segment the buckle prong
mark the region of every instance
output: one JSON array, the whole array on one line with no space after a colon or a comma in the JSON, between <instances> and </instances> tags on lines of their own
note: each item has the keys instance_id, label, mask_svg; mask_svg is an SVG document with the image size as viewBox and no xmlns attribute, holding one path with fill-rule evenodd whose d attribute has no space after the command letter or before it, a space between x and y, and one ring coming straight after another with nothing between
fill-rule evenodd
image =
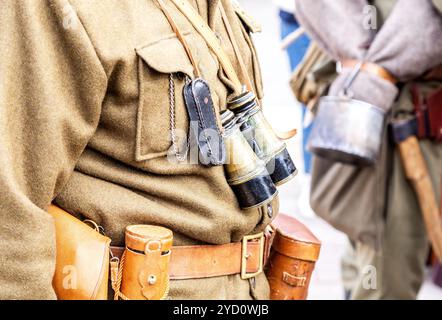
<instances>
[{"instance_id":1,"label":"buckle prong","mask_svg":"<svg viewBox=\"0 0 442 320\"><path fill-rule=\"evenodd\" d=\"M245 236L242 241L242 248L241 271L241 279L245 280L256 277L258 275L263 272L264 256L264 248L265 242L264 233L258 233L260 234ZM251 255L247 251L248 247L248 243L254 240L259 240L260 251L259 254L259 267L257 272L253 273L247 273L247 260Z\"/></svg>"}]
</instances>

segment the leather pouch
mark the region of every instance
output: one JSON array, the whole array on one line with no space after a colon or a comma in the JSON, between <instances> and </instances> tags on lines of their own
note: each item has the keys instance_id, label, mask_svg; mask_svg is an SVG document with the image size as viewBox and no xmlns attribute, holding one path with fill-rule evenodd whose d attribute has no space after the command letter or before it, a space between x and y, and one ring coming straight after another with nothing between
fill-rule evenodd
<instances>
[{"instance_id":1,"label":"leather pouch","mask_svg":"<svg viewBox=\"0 0 442 320\"><path fill-rule=\"evenodd\" d=\"M58 207L52 205L47 211L54 219L56 234L56 268L53 280L53 287L59 300L107 300L108 286L110 239L100 234L98 228L95 230Z\"/></svg>"},{"instance_id":2,"label":"leather pouch","mask_svg":"<svg viewBox=\"0 0 442 320\"><path fill-rule=\"evenodd\" d=\"M266 273L270 286L271 293L269 297L273 300L303 300L307 298L310 281L317 259L318 261L321 244L320 242L307 227L294 218L283 214L279 214L272 224L274 231L274 237L266 269Z\"/></svg>"},{"instance_id":3,"label":"leather pouch","mask_svg":"<svg viewBox=\"0 0 442 320\"><path fill-rule=\"evenodd\" d=\"M429 96L427 100L428 108L428 114L430 131L430 135L438 142L442 142L442 88L437 91Z\"/></svg>"},{"instance_id":4,"label":"leather pouch","mask_svg":"<svg viewBox=\"0 0 442 320\"><path fill-rule=\"evenodd\" d=\"M125 241L126 247L122 258L121 259L117 274L112 274L112 280L115 293L115 299L121 298L125 300L161 300L167 297L169 289L169 267L173 237L173 233L169 229L157 226L145 225L133 225L126 228Z\"/></svg>"},{"instance_id":5,"label":"leather pouch","mask_svg":"<svg viewBox=\"0 0 442 320\"><path fill-rule=\"evenodd\" d=\"M202 79L199 78L188 82L184 89L184 98L190 122L190 128L191 142L196 141L199 149L201 163L208 166L213 166L224 165L226 158L225 146L218 124L214 106L208 84Z\"/></svg>"},{"instance_id":6,"label":"leather pouch","mask_svg":"<svg viewBox=\"0 0 442 320\"><path fill-rule=\"evenodd\" d=\"M420 92L418 85L414 85L411 90L412 91L413 101L415 107L415 111L417 126L418 137L422 139L429 139L442 142L442 88L439 89L430 93L426 96Z\"/></svg>"}]
</instances>

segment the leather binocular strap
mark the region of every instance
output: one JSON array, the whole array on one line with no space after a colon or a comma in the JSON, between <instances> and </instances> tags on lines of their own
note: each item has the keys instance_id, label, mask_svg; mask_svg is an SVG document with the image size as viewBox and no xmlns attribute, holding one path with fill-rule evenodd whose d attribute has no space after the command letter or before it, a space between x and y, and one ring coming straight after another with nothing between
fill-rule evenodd
<instances>
[{"instance_id":1,"label":"leather binocular strap","mask_svg":"<svg viewBox=\"0 0 442 320\"><path fill-rule=\"evenodd\" d=\"M361 68L361 70L375 75L381 78L394 84L396 84L398 81L395 77L384 68L374 63L368 62L363 62ZM343 68L354 69L360 62L361 61L350 59L346 59L342 61L341 62Z\"/></svg>"},{"instance_id":2,"label":"leather binocular strap","mask_svg":"<svg viewBox=\"0 0 442 320\"><path fill-rule=\"evenodd\" d=\"M213 31L198 13L187 0L171 0L179 10L188 20L194 27L201 36L202 36L209 47L217 57L223 69L230 81L232 81L234 86L236 87L236 91L241 92L241 83L229 58L222 47L220 42Z\"/></svg>"},{"instance_id":3,"label":"leather binocular strap","mask_svg":"<svg viewBox=\"0 0 442 320\"><path fill-rule=\"evenodd\" d=\"M171 280L177 280L206 278L229 275L241 274L241 270L243 257L242 246L242 242L222 245L208 245L182 246L172 247L169 275ZM247 273L255 273L259 271L262 257L260 253L261 241L269 241L265 238L266 240L255 241L247 243L247 248L246 269ZM111 247L112 254L116 257L121 258L125 249L124 247Z\"/></svg>"},{"instance_id":4,"label":"leather binocular strap","mask_svg":"<svg viewBox=\"0 0 442 320\"><path fill-rule=\"evenodd\" d=\"M246 66L243 59L233 31L229 22L227 15L223 6L221 1L219 5L221 13L223 22L225 26L231 43L235 53L235 55L239 63L241 71L243 75L244 80L248 90L252 92L254 91L250 78L248 74Z\"/></svg>"},{"instance_id":5,"label":"leather binocular strap","mask_svg":"<svg viewBox=\"0 0 442 320\"><path fill-rule=\"evenodd\" d=\"M161 9L166 17L173 30L182 44L190 60L193 67L194 67L195 75L197 78L201 78L201 73L192 53L188 44L172 16L163 1L164 0L156 0Z\"/></svg>"}]
</instances>

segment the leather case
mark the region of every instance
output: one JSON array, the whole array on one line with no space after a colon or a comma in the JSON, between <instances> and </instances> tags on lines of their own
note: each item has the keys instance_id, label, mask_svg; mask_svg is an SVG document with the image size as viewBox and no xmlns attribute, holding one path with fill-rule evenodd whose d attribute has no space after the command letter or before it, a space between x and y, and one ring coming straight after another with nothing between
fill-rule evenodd
<instances>
[{"instance_id":1,"label":"leather case","mask_svg":"<svg viewBox=\"0 0 442 320\"><path fill-rule=\"evenodd\" d=\"M216 166L224 164L226 159L226 151L224 142L220 131L218 125L212 98L208 84L202 79L196 79L189 82L184 89L184 98L190 122L191 142L197 142L199 149L201 163L205 165L212 165Z\"/></svg>"},{"instance_id":2,"label":"leather case","mask_svg":"<svg viewBox=\"0 0 442 320\"><path fill-rule=\"evenodd\" d=\"M274 237L266 269L266 274L269 281L271 293L269 297L273 300L304 300L307 298L310 281L315 264L319 257L321 243L306 226L294 218L284 214L279 214L272 224L274 231Z\"/></svg>"},{"instance_id":3,"label":"leather case","mask_svg":"<svg viewBox=\"0 0 442 320\"><path fill-rule=\"evenodd\" d=\"M121 288L117 288L117 293L116 298L123 296L124 299L137 300L161 300L167 297L169 289L169 268L173 236L172 231L166 228L148 225L133 225L126 228L125 241L126 247L124 256L121 260L122 276ZM119 295L120 290L123 295Z\"/></svg>"},{"instance_id":4,"label":"leather case","mask_svg":"<svg viewBox=\"0 0 442 320\"><path fill-rule=\"evenodd\" d=\"M421 139L429 139L442 142L442 87L431 93L426 97L421 93L418 86L414 85L411 90L417 123L417 136Z\"/></svg>"},{"instance_id":5,"label":"leather case","mask_svg":"<svg viewBox=\"0 0 442 320\"><path fill-rule=\"evenodd\" d=\"M427 100L428 110L429 126L430 136L437 141L442 142L442 88L441 88L429 96Z\"/></svg>"},{"instance_id":6,"label":"leather case","mask_svg":"<svg viewBox=\"0 0 442 320\"><path fill-rule=\"evenodd\" d=\"M59 300L107 300L108 296L109 250L111 240L98 232L60 208L52 205L47 211L54 219L56 235L56 268L53 280L53 287Z\"/></svg>"}]
</instances>

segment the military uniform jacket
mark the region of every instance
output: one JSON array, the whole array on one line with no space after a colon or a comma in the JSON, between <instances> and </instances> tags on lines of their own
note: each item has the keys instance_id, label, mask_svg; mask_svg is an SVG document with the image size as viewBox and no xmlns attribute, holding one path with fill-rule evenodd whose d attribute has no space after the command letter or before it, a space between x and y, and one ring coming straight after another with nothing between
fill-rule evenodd
<instances>
[{"instance_id":1,"label":"military uniform jacket","mask_svg":"<svg viewBox=\"0 0 442 320\"><path fill-rule=\"evenodd\" d=\"M239 241L246 235L262 231L270 222L269 206L241 211L234 195L226 181L223 167L207 167L191 164L178 164L166 160L171 145L170 133L169 84L170 74L174 74L176 93L176 127L187 132L188 120L181 92L185 83L185 75L193 78L193 66L163 13L153 0L5 0L0 13L0 244L0 298L55 299L51 283L55 265L55 238L53 221L45 210L52 201L82 219L92 219L103 227L115 245L123 245L124 228L131 224L154 224L170 228L174 233L174 245L205 244L222 244ZM268 297L268 285L264 275L258 277L254 286L234 275L203 280L176 281L171 284L171 298L243 299ZM203 39L171 2L165 2L183 33L205 79L210 85L215 107L222 111L233 88ZM250 37L248 25L237 16L229 0L222 0L258 95L262 99L262 86L258 60ZM238 71L239 67L217 6L220 0L189 0L216 33ZM274 199L272 212L277 212L278 200Z\"/></svg>"}]
</instances>

